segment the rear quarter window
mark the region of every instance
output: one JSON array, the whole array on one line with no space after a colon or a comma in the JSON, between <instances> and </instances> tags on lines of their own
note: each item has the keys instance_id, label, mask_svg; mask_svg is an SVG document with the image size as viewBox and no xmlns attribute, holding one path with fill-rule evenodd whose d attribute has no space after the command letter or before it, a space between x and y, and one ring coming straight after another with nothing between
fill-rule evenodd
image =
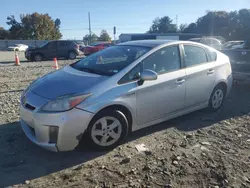
<instances>
[{"instance_id":1,"label":"rear quarter window","mask_svg":"<svg viewBox=\"0 0 250 188\"><path fill-rule=\"evenodd\" d=\"M217 59L217 54L214 50L208 49L206 49L206 51L208 55L209 61L216 61Z\"/></svg>"}]
</instances>

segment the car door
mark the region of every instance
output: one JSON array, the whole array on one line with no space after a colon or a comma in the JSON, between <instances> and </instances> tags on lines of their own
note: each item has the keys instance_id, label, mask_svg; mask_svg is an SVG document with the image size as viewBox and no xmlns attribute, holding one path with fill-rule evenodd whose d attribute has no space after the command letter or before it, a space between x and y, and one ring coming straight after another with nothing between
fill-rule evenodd
<instances>
[{"instance_id":1,"label":"car door","mask_svg":"<svg viewBox=\"0 0 250 188\"><path fill-rule=\"evenodd\" d=\"M52 58L57 57L57 41L52 41L50 42L41 49L42 53L43 54L45 58Z\"/></svg>"},{"instance_id":2,"label":"car door","mask_svg":"<svg viewBox=\"0 0 250 188\"><path fill-rule=\"evenodd\" d=\"M157 80L151 81L146 81L141 85L138 86L136 92L137 123L140 125L157 119L165 116L168 114L173 113L183 108L184 108L185 94L185 71L186 70L182 69L181 62L179 46L175 45L176 46L170 46L160 49L149 56L142 61L142 71L148 69L154 71L158 74Z\"/></svg>"},{"instance_id":3,"label":"car door","mask_svg":"<svg viewBox=\"0 0 250 188\"><path fill-rule=\"evenodd\" d=\"M57 57L60 58L68 57L68 48L69 42L65 41L58 41L57 46L58 44L57 51Z\"/></svg>"},{"instance_id":4,"label":"car door","mask_svg":"<svg viewBox=\"0 0 250 188\"><path fill-rule=\"evenodd\" d=\"M215 83L215 77L214 62L210 61L204 48L199 46L194 45L184 44L183 46L183 50L184 62L186 74L186 94L185 107L190 107L201 104L209 100L212 91Z\"/></svg>"}]
</instances>

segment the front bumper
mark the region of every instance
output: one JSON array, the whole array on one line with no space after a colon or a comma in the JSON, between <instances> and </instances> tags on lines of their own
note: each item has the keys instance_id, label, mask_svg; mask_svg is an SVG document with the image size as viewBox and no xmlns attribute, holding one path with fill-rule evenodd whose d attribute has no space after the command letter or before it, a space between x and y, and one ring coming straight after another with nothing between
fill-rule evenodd
<instances>
[{"instance_id":1,"label":"front bumper","mask_svg":"<svg viewBox=\"0 0 250 188\"><path fill-rule=\"evenodd\" d=\"M26 50L25 54L25 58L28 60L32 60L32 54L27 52Z\"/></svg>"},{"instance_id":2,"label":"front bumper","mask_svg":"<svg viewBox=\"0 0 250 188\"><path fill-rule=\"evenodd\" d=\"M38 112L37 108L33 110L21 104L20 107L21 127L26 135L32 142L41 147L48 150L56 152L59 151L67 151L74 150L79 143L82 133L84 133L88 125L94 114L86 111L75 108L69 111L58 113L44 113ZM40 97L33 93L29 92L26 99L27 103L31 105L36 107L43 103L45 102L32 103L33 100L41 101ZM58 127L58 132L57 139L56 143L51 143L50 132L50 127ZM47 99L42 99L43 100Z\"/></svg>"},{"instance_id":3,"label":"front bumper","mask_svg":"<svg viewBox=\"0 0 250 188\"><path fill-rule=\"evenodd\" d=\"M41 147L50 151L57 152L58 150L56 146L56 144L51 144L44 142L46 143L38 142L38 141L36 137L36 135L33 128L30 127L25 121L21 119L20 124L21 122L21 126L24 132L29 139L35 144L40 146Z\"/></svg>"}]
</instances>

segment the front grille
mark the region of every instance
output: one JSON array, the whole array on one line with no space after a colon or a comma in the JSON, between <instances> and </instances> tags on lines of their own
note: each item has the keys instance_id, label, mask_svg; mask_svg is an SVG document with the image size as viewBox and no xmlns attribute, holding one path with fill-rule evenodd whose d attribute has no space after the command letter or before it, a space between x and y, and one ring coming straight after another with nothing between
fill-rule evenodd
<instances>
[{"instance_id":1,"label":"front grille","mask_svg":"<svg viewBox=\"0 0 250 188\"><path fill-rule=\"evenodd\" d=\"M27 103L26 102L25 107L33 111L33 110L37 109L35 107Z\"/></svg>"}]
</instances>

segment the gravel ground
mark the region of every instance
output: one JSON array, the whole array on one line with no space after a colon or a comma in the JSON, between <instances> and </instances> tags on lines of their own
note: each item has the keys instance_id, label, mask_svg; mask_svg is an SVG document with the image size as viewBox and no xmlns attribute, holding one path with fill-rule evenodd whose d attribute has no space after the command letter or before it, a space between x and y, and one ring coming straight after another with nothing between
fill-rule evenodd
<instances>
[{"instance_id":1,"label":"gravel ground","mask_svg":"<svg viewBox=\"0 0 250 188\"><path fill-rule=\"evenodd\" d=\"M0 51L0 65L8 63L14 63L15 61L15 55L14 51ZM24 52L17 52L18 56L20 60L20 61L27 62L26 58L25 57Z\"/></svg>"},{"instance_id":2,"label":"gravel ground","mask_svg":"<svg viewBox=\"0 0 250 188\"><path fill-rule=\"evenodd\" d=\"M12 186L17 187L122 187L164 187L168 188L175 187L201 188L242 187L250 187L250 89L249 85L236 84L221 110L216 113L209 113L205 110L200 111L132 133L125 143L110 152L95 152L85 148L73 152L59 153L52 153L37 147L28 140L22 131L19 124L19 109L18 105L21 92L32 80L51 71L52 62L31 63L25 62L20 66L16 67L9 63L0 63L0 179L0 187ZM139 152L135 147L139 144L144 144L148 150ZM58 65L61 67L72 62L61 60Z\"/></svg>"}]
</instances>

